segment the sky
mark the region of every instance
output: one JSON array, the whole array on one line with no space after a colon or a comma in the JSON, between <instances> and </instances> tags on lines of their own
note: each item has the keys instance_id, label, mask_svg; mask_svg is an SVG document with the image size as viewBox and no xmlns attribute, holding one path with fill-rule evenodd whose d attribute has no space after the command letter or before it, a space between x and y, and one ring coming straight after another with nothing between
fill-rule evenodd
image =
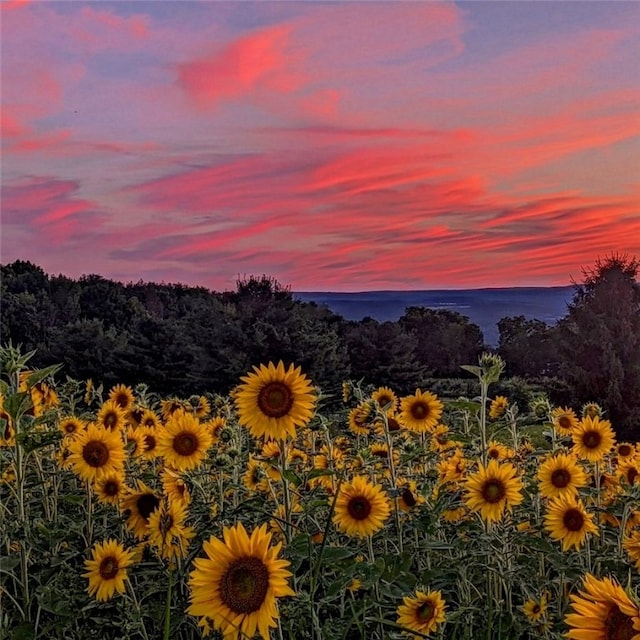
<instances>
[{"instance_id":1,"label":"sky","mask_svg":"<svg viewBox=\"0 0 640 640\"><path fill-rule=\"evenodd\" d=\"M1 263L28 259L54 275L98 274L124 282L150 281L203 286L216 291L233 290L241 277L268 275L295 291L353 291L568 285L599 258L614 253L640 257L640 2L616 1L325 2L82 1L5 0L0 4L2 140Z\"/></svg>"}]
</instances>

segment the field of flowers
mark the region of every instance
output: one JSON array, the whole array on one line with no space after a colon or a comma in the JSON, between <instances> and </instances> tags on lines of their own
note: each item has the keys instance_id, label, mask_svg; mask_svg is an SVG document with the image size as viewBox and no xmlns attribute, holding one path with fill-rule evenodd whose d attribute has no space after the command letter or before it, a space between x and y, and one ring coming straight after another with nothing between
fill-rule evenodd
<instances>
[{"instance_id":1,"label":"field of flowers","mask_svg":"<svg viewBox=\"0 0 640 640\"><path fill-rule=\"evenodd\" d=\"M345 380L341 411L294 365L263 363L243 377L227 397L210 394L185 398L158 398L143 385L96 389L90 381L62 380L58 369L30 370L29 357L10 346L1 349L0 414L0 638L121 639L261 638L335 640L398 638L640 640L640 445L616 441L614 428L594 403L579 408L553 407L542 395L526 411L490 390L504 369L499 357L487 353L469 371L478 378L476 398L440 399L426 389L398 398L392 385L373 389Z\"/></svg>"}]
</instances>

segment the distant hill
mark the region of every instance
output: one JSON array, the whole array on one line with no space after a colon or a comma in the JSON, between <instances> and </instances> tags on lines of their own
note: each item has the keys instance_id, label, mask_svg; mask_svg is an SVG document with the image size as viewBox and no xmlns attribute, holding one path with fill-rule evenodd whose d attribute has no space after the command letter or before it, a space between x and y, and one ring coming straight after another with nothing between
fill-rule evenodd
<instances>
[{"instance_id":1,"label":"distant hill","mask_svg":"<svg viewBox=\"0 0 640 640\"><path fill-rule=\"evenodd\" d=\"M346 293L328 292L295 292L293 297L304 302L314 302L325 305L334 312L349 320L360 320L368 316L382 322L398 320L408 306L419 306L449 309L465 316L480 327L488 345L496 346L499 338L497 322L505 316L524 316L528 319L538 319L552 325L567 313L567 305L572 299L574 290L572 286L557 287L529 287L441 290L403 291L377 291Z\"/></svg>"}]
</instances>

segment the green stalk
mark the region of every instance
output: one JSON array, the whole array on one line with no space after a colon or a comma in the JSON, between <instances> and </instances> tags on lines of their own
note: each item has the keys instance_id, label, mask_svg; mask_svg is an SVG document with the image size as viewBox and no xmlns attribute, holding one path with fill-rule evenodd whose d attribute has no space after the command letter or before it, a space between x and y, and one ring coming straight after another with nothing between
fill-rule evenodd
<instances>
[{"instance_id":1,"label":"green stalk","mask_svg":"<svg viewBox=\"0 0 640 640\"><path fill-rule=\"evenodd\" d=\"M173 572L170 568L169 575L167 591L165 606L163 640L170 640L170 630L171 610L172 590L172 586Z\"/></svg>"}]
</instances>

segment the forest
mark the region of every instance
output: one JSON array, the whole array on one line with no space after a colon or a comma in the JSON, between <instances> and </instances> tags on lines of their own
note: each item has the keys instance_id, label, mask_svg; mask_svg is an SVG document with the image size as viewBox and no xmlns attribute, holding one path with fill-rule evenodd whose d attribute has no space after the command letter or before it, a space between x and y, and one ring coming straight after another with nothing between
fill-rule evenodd
<instances>
[{"instance_id":1,"label":"forest","mask_svg":"<svg viewBox=\"0 0 640 640\"><path fill-rule=\"evenodd\" d=\"M409 306L397 322L379 322L370 318L351 322L317 304L295 300L289 287L266 275L238 279L235 291L215 292L202 287L141 282L123 284L92 273L76 279L49 274L32 262L17 261L1 266L0 341L35 353L31 362L34 367L63 364L61 375L76 380L91 379L95 385L146 385L149 390L166 397L205 393L229 393L248 370L266 361L296 363L313 379L328 403L339 401L342 382L351 379L369 385L391 384L398 393L411 393L417 388L428 389L447 399L472 395L474 380L461 366L476 363L483 352L489 351L479 327L461 314L448 310ZM499 343L495 351L506 363L506 375L494 389L522 405L524 411L536 396L545 393L553 404L579 408L587 402L599 403L621 439L640 440L640 292L638 259L612 254L583 269L583 281L574 283L574 294L566 315L553 325L519 316L502 318L499 323Z\"/></svg>"}]
</instances>

